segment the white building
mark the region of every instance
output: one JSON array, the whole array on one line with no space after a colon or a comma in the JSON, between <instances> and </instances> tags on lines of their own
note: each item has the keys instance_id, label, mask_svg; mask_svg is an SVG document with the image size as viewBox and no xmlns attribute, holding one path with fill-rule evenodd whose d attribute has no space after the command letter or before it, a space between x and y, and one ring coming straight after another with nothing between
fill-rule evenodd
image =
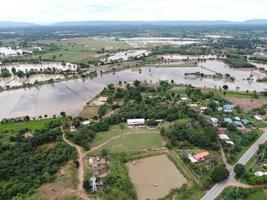
<instances>
[{"instance_id":1,"label":"white building","mask_svg":"<svg viewBox=\"0 0 267 200\"><path fill-rule=\"evenodd\" d=\"M262 121L263 120L262 117L261 117L257 115L255 115L254 118L259 121Z\"/></svg>"},{"instance_id":2,"label":"white building","mask_svg":"<svg viewBox=\"0 0 267 200\"><path fill-rule=\"evenodd\" d=\"M144 126L145 122L145 119L141 118L142 119L128 119L127 121L127 125L131 127L138 126Z\"/></svg>"},{"instance_id":3,"label":"white building","mask_svg":"<svg viewBox=\"0 0 267 200\"><path fill-rule=\"evenodd\" d=\"M256 176L263 176L267 175L267 172L258 171L253 174Z\"/></svg>"}]
</instances>

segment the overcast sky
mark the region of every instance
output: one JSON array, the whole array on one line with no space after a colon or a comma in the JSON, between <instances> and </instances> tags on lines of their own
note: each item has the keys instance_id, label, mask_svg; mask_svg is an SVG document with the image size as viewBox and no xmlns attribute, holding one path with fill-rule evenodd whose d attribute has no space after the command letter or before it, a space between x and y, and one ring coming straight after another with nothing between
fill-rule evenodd
<instances>
[{"instance_id":1,"label":"overcast sky","mask_svg":"<svg viewBox=\"0 0 267 200\"><path fill-rule=\"evenodd\" d=\"M53 22L68 21L106 20L182 20L225 20L240 21L248 19L267 19L267 0L1 0L0 13L0 21L22 21L40 23L44 24Z\"/></svg>"}]
</instances>

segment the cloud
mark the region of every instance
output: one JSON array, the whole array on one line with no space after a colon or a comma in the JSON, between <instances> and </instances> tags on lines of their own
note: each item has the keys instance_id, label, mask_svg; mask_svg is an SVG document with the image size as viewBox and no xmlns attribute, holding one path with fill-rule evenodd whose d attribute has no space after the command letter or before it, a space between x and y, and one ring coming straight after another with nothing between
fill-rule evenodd
<instances>
[{"instance_id":1,"label":"cloud","mask_svg":"<svg viewBox=\"0 0 267 200\"><path fill-rule=\"evenodd\" d=\"M48 23L62 21L100 20L231 20L240 21L253 18L267 18L267 11L266 13L267 4L267 0L183 0L22 0L9 0L1 2L0 13L0 20L17 21L24 21L40 23Z\"/></svg>"}]
</instances>

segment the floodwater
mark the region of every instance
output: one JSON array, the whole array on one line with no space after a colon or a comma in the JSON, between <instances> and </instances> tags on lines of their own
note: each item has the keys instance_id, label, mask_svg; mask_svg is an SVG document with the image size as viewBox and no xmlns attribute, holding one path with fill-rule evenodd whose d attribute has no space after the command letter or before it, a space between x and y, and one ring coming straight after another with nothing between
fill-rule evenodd
<instances>
[{"instance_id":1,"label":"floodwater","mask_svg":"<svg viewBox=\"0 0 267 200\"><path fill-rule=\"evenodd\" d=\"M151 199L156 199L161 198L165 196L169 193L171 189L176 188L180 188L183 184L188 183L186 179L175 166L167 157L166 155L161 155L159 156L149 157L144 159L138 160L127 163L127 166L129 171L129 175L137 191L138 199L141 200Z\"/></svg>"},{"instance_id":2,"label":"floodwater","mask_svg":"<svg viewBox=\"0 0 267 200\"><path fill-rule=\"evenodd\" d=\"M200 63L198 67L143 67L141 73L137 70L128 69L114 73L106 74L93 79L84 79L70 80L56 83L49 85L44 85L37 87L28 88L6 91L0 93L0 120L3 118L15 117L28 115L32 117L36 117L46 114L50 116L55 114L58 115L61 111L65 111L68 114L75 115L79 113L89 100L95 96L108 84L112 83L116 84L120 81L132 82L135 80L146 81L149 83L156 83L162 80L173 80L177 83L188 84L199 87L216 88L222 87L226 83L229 87L229 89L235 90L239 86L239 90L262 91L267 88L267 83L256 83L256 77L264 77L265 75L255 70L242 70L230 68L223 63L218 61L208 61L205 63ZM189 72L197 72L199 71L208 74L212 74L216 71L224 74L228 73L236 78L235 82L224 82L223 80L203 79L188 79L184 78L184 73ZM253 82L245 80L251 75L251 72L255 78Z\"/></svg>"}]
</instances>

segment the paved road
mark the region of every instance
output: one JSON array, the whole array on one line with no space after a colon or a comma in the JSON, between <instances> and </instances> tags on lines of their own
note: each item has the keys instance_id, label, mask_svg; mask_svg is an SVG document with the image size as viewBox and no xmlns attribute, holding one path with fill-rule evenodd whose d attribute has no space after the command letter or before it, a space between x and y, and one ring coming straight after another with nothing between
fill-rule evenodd
<instances>
[{"instance_id":1,"label":"paved road","mask_svg":"<svg viewBox=\"0 0 267 200\"><path fill-rule=\"evenodd\" d=\"M228 179L214 185L201 199L202 200L213 200L227 187L228 183L232 181L234 179L235 175L235 174L232 168L230 171L230 174L228 178ZM245 165L257 151L258 149L259 144L260 144L264 143L267 139L267 130L265 130L265 133L252 145L240 159L237 163L239 163Z\"/></svg>"}]
</instances>

